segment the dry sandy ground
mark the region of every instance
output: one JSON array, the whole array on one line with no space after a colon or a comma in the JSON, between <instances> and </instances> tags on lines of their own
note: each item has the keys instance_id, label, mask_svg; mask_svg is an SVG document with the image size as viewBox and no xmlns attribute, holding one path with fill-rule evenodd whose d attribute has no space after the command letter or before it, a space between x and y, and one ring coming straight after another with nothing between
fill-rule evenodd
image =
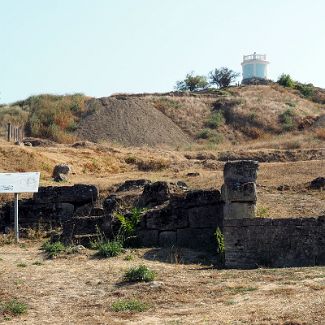
<instances>
[{"instance_id":1,"label":"dry sandy ground","mask_svg":"<svg viewBox=\"0 0 325 325\"><path fill-rule=\"evenodd\" d=\"M169 250L141 249L129 251L118 257L103 259L94 258L94 252L86 250L76 255L67 255L51 260L45 259L38 247L42 244L27 242L19 246L11 244L0 247L0 279L1 283L0 300L5 301L14 297L28 304L28 310L26 314L6 320L0 315L0 324L97 324L237 324L284 324L288 325L315 324L325 324L325 267L276 269L236 270L219 270L210 266L208 262L192 264L188 259L193 257L193 252L183 250L176 253L180 262L172 263L176 254ZM152 283L125 284L121 282L124 272L129 268L143 263L157 272L157 279ZM113 312L111 308L113 302L124 298L135 298L147 303L150 307L147 311L135 313L121 312ZM133 259L129 261L125 260L125 255L132 255ZM204 260L204 255L197 255L196 259ZM40 261L41 265L34 265L35 261Z\"/></svg>"}]
</instances>

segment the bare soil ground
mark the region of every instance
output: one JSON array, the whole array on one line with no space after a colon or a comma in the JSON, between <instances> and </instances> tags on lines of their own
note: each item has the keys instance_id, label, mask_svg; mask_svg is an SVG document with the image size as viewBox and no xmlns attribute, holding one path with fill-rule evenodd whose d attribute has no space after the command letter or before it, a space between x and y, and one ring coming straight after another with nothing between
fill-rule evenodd
<instances>
[{"instance_id":1,"label":"bare soil ground","mask_svg":"<svg viewBox=\"0 0 325 325\"><path fill-rule=\"evenodd\" d=\"M212 267L204 255L194 256L192 251L177 251L178 261L185 263L175 263L174 253L165 249L141 249L129 251L118 257L103 259L94 258L93 251L86 250L79 254L62 256L52 260L46 260L39 249L40 243L27 242L18 246L13 244L0 247L0 278L1 282L0 301L15 298L28 304L28 310L26 314L6 320L0 316L0 324L110 324L260 324L304 325L315 324L325 324L325 267L278 269L235 270L219 270ZM130 284L122 282L123 275L128 267L144 264L156 272L157 276L155 282ZM137 299L148 304L148 311L132 313L112 311L112 303L125 298ZM197 259L201 259L201 263L190 263L193 256ZM125 255L130 255L134 258L130 261L125 260Z\"/></svg>"},{"instance_id":2,"label":"bare soil ground","mask_svg":"<svg viewBox=\"0 0 325 325\"><path fill-rule=\"evenodd\" d=\"M134 99L102 98L92 100L87 104L96 107L95 112L83 119L80 123L77 134L81 139L85 139L96 142L106 140L108 140L122 144L127 145L141 146L146 145L150 146L161 145L166 145L175 146L175 144L182 145L190 142L189 137L175 124L167 117L159 111L155 109L146 102L139 99Z\"/></svg>"}]
</instances>

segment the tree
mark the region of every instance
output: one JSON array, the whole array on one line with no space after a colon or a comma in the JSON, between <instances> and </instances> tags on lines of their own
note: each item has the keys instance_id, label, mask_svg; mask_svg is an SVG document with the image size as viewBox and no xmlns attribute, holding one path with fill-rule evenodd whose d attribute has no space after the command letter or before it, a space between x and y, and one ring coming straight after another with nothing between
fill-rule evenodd
<instances>
[{"instance_id":1,"label":"tree","mask_svg":"<svg viewBox=\"0 0 325 325\"><path fill-rule=\"evenodd\" d=\"M277 82L279 85L290 88L295 88L295 82L291 77L289 74L283 74L278 78Z\"/></svg>"},{"instance_id":2,"label":"tree","mask_svg":"<svg viewBox=\"0 0 325 325\"><path fill-rule=\"evenodd\" d=\"M194 74L193 70L192 72L187 74L185 79L181 81L177 81L176 84L175 89L179 91L193 91L202 90L207 88L209 84L206 77L204 76L198 75L194 75Z\"/></svg>"},{"instance_id":3,"label":"tree","mask_svg":"<svg viewBox=\"0 0 325 325\"><path fill-rule=\"evenodd\" d=\"M218 69L217 68L209 73L209 80L210 84L214 84L221 88L227 87L237 79L240 74L232 70L225 67L220 67L222 68Z\"/></svg>"}]
</instances>

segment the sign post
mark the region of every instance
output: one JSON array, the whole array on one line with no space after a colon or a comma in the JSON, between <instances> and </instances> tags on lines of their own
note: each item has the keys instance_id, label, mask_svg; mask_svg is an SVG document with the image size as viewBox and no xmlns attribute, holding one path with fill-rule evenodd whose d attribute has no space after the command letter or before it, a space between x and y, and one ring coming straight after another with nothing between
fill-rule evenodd
<instances>
[{"instance_id":1,"label":"sign post","mask_svg":"<svg viewBox=\"0 0 325 325\"><path fill-rule=\"evenodd\" d=\"M19 193L29 193L38 192L39 182L40 176L40 172L27 172L25 173L0 173L0 193L12 193L15 195L14 208L14 229L16 241L17 243L19 240L19 230L18 213L18 209Z\"/></svg>"}]
</instances>

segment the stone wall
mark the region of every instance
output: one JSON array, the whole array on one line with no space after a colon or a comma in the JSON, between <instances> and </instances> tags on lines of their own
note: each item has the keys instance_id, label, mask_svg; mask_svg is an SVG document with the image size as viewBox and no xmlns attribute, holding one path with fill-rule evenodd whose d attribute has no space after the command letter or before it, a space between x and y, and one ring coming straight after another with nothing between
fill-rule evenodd
<instances>
[{"instance_id":1,"label":"stone wall","mask_svg":"<svg viewBox=\"0 0 325 325\"><path fill-rule=\"evenodd\" d=\"M320 265L325 265L325 215L317 218L297 218L275 219L258 218L250 219L224 219L224 226L225 250L225 266L229 268L255 268L260 266L277 267L309 266Z\"/></svg>"},{"instance_id":2,"label":"stone wall","mask_svg":"<svg viewBox=\"0 0 325 325\"><path fill-rule=\"evenodd\" d=\"M223 224L223 204L219 190L189 190L182 184L178 185L165 182L131 182L120 185L115 193L110 194L103 202L103 213L95 215L91 212L85 216L76 215L64 223L62 239L66 244L75 243L86 245L91 241L95 240L99 232L108 239L112 239L118 233L119 221L113 216L116 211L127 217L131 214L132 208L144 209L141 220L136 229L137 244L148 247L160 247L175 246L207 250L216 250L216 241L213 235L218 227L222 230Z\"/></svg>"},{"instance_id":3,"label":"stone wall","mask_svg":"<svg viewBox=\"0 0 325 325\"><path fill-rule=\"evenodd\" d=\"M144 216L137 232L141 241L144 246L153 246L162 247L171 246L186 247L195 249L216 250L216 241L214 235L217 228L223 229L223 204L219 190L198 190L196 191L191 191L182 196L171 197L167 202L162 205L153 208L147 211Z\"/></svg>"},{"instance_id":4,"label":"stone wall","mask_svg":"<svg viewBox=\"0 0 325 325\"><path fill-rule=\"evenodd\" d=\"M38 193L34 193L33 198L19 201L19 224L20 228L39 228L47 230L61 226L74 215L78 211L94 205L97 201L98 197L98 191L96 187L92 185L77 184L73 186L47 187L40 187ZM0 210L0 230L4 231L6 227L13 227L13 202L5 203Z\"/></svg>"}]
</instances>

